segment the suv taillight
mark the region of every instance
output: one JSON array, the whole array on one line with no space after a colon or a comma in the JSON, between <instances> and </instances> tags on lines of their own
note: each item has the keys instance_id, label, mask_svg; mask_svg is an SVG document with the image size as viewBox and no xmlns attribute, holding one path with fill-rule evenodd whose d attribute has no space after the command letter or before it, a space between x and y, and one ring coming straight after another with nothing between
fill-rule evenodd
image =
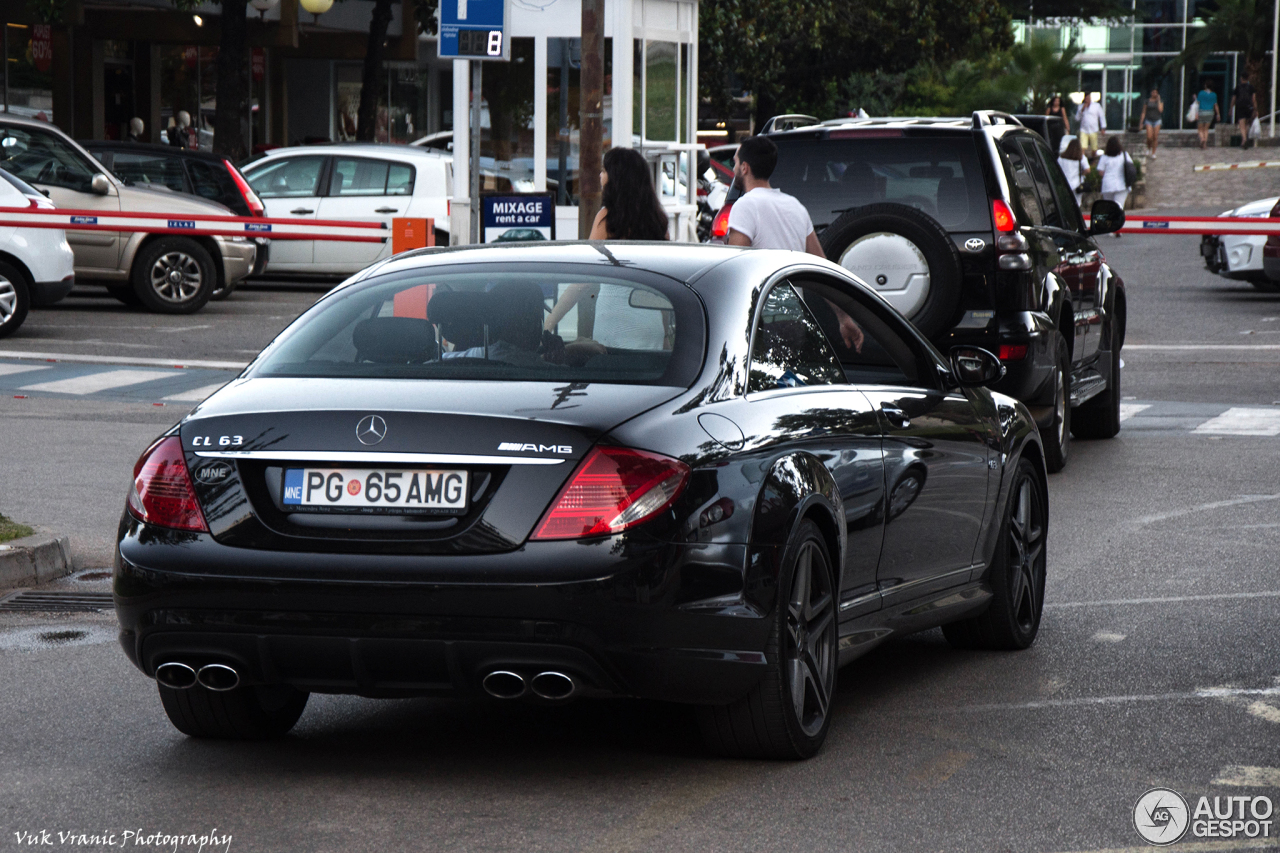
<instances>
[{"instance_id":1,"label":"suv taillight","mask_svg":"<svg viewBox=\"0 0 1280 853\"><path fill-rule=\"evenodd\" d=\"M265 215L265 207L244 178L229 160L223 160L226 167L249 209L252 216L261 217Z\"/></svg>"},{"instance_id":2,"label":"suv taillight","mask_svg":"<svg viewBox=\"0 0 1280 853\"><path fill-rule=\"evenodd\" d=\"M1001 199L994 199L992 207L993 220L996 232L1007 232L1014 231L1017 226L1016 219L1007 204Z\"/></svg>"},{"instance_id":3,"label":"suv taillight","mask_svg":"<svg viewBox=\"0 0 1280 853\"><path fill-rule=\"evenodd\" d=\"M208 532L185 462L181 441L177 436L170 436L155 443L144 453L135 466L133 483L127 502L130 513L143 522L162 527L203 532Z\"/></svg>"},{"instance_id":4,"label":"suv taillight","mask_svg":"<svg viewBox=\"0 0 1280 853\"><path fill-rule=\"evenodd\" d=\"M731 204L725 204L717 214L713 221L712 228L712 236L716 238L726 239L729 230L728 223Z\"/></svg>"},{"instance_id":5,"label":"suv taillight","mask_svg":"<svg viewBox=\"0 0 1280 853\"><path fill-rule=\"evenodd\" d=\"M544 516L532 538L536 540L572 539L614 534L643 523L669 507L679 496L688 480L690 468L679 460L645 451L613 447L599 447L592 450L579 466Z\"/></svg>"}]
</instances>

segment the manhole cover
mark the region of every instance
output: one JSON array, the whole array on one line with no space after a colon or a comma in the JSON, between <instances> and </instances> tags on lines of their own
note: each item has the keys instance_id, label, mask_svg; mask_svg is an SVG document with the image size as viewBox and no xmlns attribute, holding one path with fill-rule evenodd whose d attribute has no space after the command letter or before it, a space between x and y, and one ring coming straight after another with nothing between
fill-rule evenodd
<instances>
[{"instance_id":1,"label":"manhole cover","mask_svg":"<svg viewBox=\"0 0 1280 853\"><path fill-rule=\"evenodd\" d=\"M62 591L34 591L22 590L0 599L0 611L11 612L61 612L110 610L114 606L111 593L74 592Z\"/></svg>"}]
</instances>

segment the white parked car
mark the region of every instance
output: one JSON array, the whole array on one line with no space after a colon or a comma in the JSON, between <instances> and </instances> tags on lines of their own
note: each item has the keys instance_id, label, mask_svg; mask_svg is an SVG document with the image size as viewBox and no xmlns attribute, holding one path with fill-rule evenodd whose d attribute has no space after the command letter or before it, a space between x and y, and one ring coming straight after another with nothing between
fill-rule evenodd
<instances>
[{"instance_id":1,"label":"white parked car","mask_svg":"<svg viewBox=\"0 0 1280 853\"><path fill-rule=\"evenodd\" d=\"M61 299L70 292L74 283L74 256L63 229L27 228L0 223L0 338L10 335L22 325L32 304L48 305ZM29 208L32 204L45 209L54 209L56 205L33 187L0 169L0 208Z\"/></svg>"},{"instance_id":2,"label":"white parked car","mask_svg":"<svg viewBox=\"0 0 1280 853\"><path fill-rule=\"evenodd\" d=\"M1200 250L1209 270L1227 278L1247 281L1260 289L1270 291L1278 289L1277 284L1268 279L1264 270L1263 248L1268 237L1261 235L1203 235ZM1272 197L1251 202L1220 214L1219 217L1245 217L1268 218L1280 197Z\"/></svg>"},{"instance_id":3,"label":"white parked car","mask_svg":"<svg viewBox=\"0 0 1280 853\"><path fill-rule=\"evenodd\" d=\"M274 149L242 169L251 186L263 202L269 218L380 222L387 226L385 243L312 240L274 240L264 272L347 276L391 255L391 225L393 217L434 218L437 245L448 245L452 157L438 150L402 145L353 143Z\"/></svg>"}]
</instances>

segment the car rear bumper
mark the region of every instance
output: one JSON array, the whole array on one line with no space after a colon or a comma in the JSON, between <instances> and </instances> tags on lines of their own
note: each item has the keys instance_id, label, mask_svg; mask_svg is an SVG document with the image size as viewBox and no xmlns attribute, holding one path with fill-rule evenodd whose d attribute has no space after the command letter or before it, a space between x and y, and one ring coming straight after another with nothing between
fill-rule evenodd
<instances>
[{"instance_id":1,"label":"car rear bumper","mask_svg":"<svg viewBox=\"0 0 1280 853\"><path fill-rule=\"evenodd\" d=\"M958 328L949 333L941 343L944 352L953 346L962 345L983 347L999 357L1002 345L1027 347L1022 358L1004 358L1000 361L1006 368L1005 377L990 386L991 390L1013 397L1032 408L1052 405L1055 387L1053 380L1056 359L1055 344L1056 329L1044 318L1030 312L1022 312L1017 314L999 317L993 325L981 331Z\"/></svg>"},{"instance_id":2,"label":"car rear bumper","mask_svg":"<svg viewBox=\"0 0 1280 853\"><path fill-rule=\"evenodd\" d=\"M46 306L54 304L67 296L73 288L75 283L75 275L71 274L59 280L39 282L35 282L32 287L31 300L32 304L38 306Z\"/></svg>"},{"instance_id":3,"label":"car rear bumper","mask_svg":"<svg viewBox=\"0 0 1280 853\"><path fill-rule=\"evenodd\" d=\"M531 543L513 553L440 557L264 552L221 546L208 535L160 531L129 519L116 556L114 587L122 647L135 665L150 677L163 661L233 665L244 683L287 683L307 691L378 696L481 694L483 676L497 670L517 671L528 679L544 670L569 674L581 695L621 695L694 703L725 703L746 694L763 674L769 617L748 605L697 602L698 571L680 546L660 545L647 554L620 559L608 542L594 548L575 542ZM744 566L746 546L723 546L715 556L720 579L732 565ZM583 580L554 580L566 564ZM487 580L458 582L459 568ZM544 565L549 583L528 579ZM507 571L523 577L517 584L500 581ZM432 578L445 565L453 580Z\"/></svg>"},{"instance_id":4,"label":"car rear bumper","mask_svg":"<svg viewBox=\"0 0 1280 853\"><path fill-rule=\"evenodd\" d=\"M245 278L254 270L257 247L253 241L235 242L224 239L219 240L226 283L235 283Z\"/></svg>"}]
</instances>

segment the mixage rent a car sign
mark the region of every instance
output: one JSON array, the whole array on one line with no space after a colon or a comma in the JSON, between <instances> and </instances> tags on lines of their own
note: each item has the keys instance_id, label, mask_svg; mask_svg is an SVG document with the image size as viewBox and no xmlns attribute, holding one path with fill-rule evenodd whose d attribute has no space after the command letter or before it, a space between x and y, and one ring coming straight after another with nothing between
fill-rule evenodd
<instances>
[{"instance_id":1,"label":"mixage rent a car sign","mask_svg":"<svg viewBox=\"0 0 1280 853\"><path fill-rule=\"evenodd\" d=\"M549 193L521 194L483 196L482 201L482 235L484 243L495 243L555 240L555 215L554 196Z\"/></svg>"}]
</instances>

